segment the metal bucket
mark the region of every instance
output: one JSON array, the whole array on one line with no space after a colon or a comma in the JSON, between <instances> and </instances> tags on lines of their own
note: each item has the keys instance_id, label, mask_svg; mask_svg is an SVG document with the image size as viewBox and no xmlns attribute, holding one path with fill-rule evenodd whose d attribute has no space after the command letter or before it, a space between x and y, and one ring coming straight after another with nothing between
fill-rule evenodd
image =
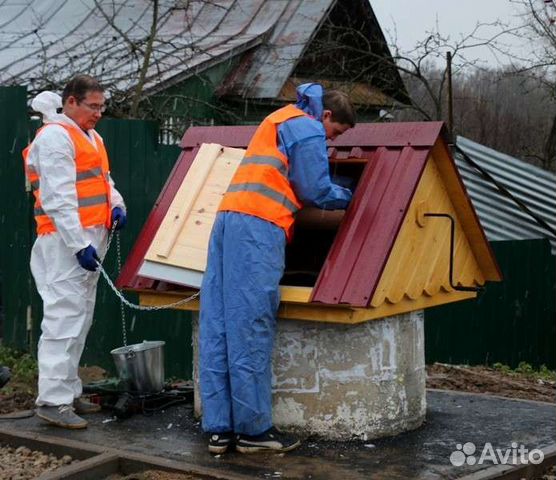
<instances>
[{"instance_id":1,"label":"metal bucket","mask_svg":"<svg viewBox=\"0 0 556 480\"><path fill-rule=\"evenodd\" d=\"M160 392L164 386L164 341L144 341L140 343L117 348L111 351L120 379L126 383L128 390L137 392L150 393Z\"/></svg>"}]
</instances>

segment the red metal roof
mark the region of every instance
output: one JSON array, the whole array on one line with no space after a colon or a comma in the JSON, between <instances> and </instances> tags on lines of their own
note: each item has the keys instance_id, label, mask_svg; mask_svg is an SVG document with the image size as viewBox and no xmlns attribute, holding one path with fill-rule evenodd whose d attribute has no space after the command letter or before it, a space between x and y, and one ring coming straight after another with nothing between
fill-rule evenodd
<instances>
[{"instance_id":1,"label":"red metal roof","mask_svg":"<svg viewBox=\"0 0 556 480\"><path fill-rule=\"evenodd\" d=\"M372 297L420 178L429 152L443 131L442 122L414 122L407 123L360 124L330 143L329 153L332 158L366 158L368 161L353 200L321 271L313 292L312 301L335 304L344 303L356 306L367 306ZM136 276L148 248L196 154L198 147L203 143L218 143L229 147L246 148L256 126L225 126L221 127L193 127L187 130L181 142L183 151L144 226L134 247L130 253L118 281L119 287L138 288L152 288L153 281Z\"/></svg>"},{"instance_id":2,"label":"red metal roof","mask_svg":"<svg viewBox=\"0 0 556 480\"><path fill-rule=\"evenodd\" d=\"M331 304L345 303L354 306L366 307L371 300L412 198L422 173L431 147L421 146L415 148L410 146L386 147L380 146L371 153L355 194L333 244L318 277L311 300Z\"/></svg>"}]
</instances>

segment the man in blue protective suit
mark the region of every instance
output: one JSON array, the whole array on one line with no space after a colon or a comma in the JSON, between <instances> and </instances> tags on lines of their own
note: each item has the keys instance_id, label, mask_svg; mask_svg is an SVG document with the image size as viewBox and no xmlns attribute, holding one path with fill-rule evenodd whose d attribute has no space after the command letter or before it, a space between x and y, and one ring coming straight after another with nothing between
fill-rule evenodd
<instances>
[{"instance_id":1,"label":"man in blue protective suit","mask_svg":"<svg viewBox=\"0 0 556 480\"><path fill-rule=\"evenodd\" d=\"M336 91L324 92L320 84L304 84L297 89L298 101L267 116L257 129L220 205L210 238L207 266L201 289L200 338L200 382L203 413L203 429L210 433L209 452L223 454L235 440L236 449L243 453L263 451L289 451L301 444L297 438L279 431L272 425L271 364L277 312L280 300L279 283L283 274L286 242L291 239L295 214L303 205L327 209L345 209L351 200L351 191L331 182L328 161L326 139L334 139L355 124L355 112L346 94Z\"/></svg>"}]
</instances>

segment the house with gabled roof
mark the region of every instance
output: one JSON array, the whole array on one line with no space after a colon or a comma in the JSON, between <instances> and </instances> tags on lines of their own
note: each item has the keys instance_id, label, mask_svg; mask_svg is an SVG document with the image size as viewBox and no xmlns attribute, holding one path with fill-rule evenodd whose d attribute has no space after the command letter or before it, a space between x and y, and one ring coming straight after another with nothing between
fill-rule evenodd
<instances>
[{"instance_id":1,"label":"house with gabled roof","mask_svg":"<svg viewBox=\"0 0 556 480\"><path fill-rule=\"evenodd\" d=\"M139 90L142 117L161 119L166 130L173 130L179 137L190 124L223 124L256 123L272 109L295 98L295 86L308 80L346 89L364 116L375 118L380 108L408 100L406 90L393 62L382 32L368 0L313 0L309 2L293 0L197 0L185 2L178 0L160 0L157 12L148 0L53 1L27 0L8 0L0 4L2 24L0 31L0 85L27 85L31 94L46 89L60 90L67 80L78 71L99 77L111 99L108 112L118 116Z\"/></svg>"}]
</instances>

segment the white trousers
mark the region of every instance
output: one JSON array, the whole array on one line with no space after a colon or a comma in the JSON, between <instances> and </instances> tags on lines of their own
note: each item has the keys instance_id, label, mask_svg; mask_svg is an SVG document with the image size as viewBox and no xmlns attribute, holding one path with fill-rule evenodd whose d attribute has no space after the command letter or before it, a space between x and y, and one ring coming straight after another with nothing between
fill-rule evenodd
<instances>
[{"instance_id":1,"label":"white trousers","mask_svg":"<svg viewBox=\"0 0 556 480\"><path fill-rule=\"evenodd\" d=\"M43 318L41 324L42 333L38 345L38 363L39 373L37 405L56 406L71 403L82 394L82 383L78 376L78 368L88 332L92 325L99 272L88 272L80 266L75 255L67 248L58 233L38 236L32 249L30 266L39 293L43 301ZM93 227L85 230L87 238L101 257L105 251L108 233L105 227Z\"/></svg>"}]
</instances>

